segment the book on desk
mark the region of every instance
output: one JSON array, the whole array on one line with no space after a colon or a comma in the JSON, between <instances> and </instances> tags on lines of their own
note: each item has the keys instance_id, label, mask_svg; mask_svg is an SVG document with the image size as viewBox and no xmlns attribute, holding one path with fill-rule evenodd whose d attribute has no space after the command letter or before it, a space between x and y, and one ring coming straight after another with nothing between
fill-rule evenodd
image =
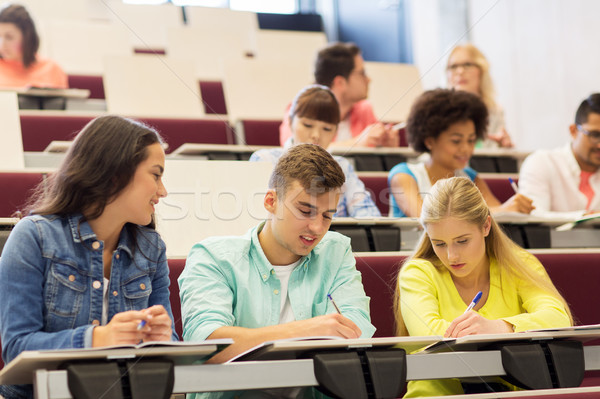
<instances>
[{"instance_id":1,"label":"book on desk","mask_svg":"<svg viewBox=\"0 0 600 399\"><path fill-rule=\"evenodd\" d=\"M138 345L127 345L96 348L28 351L22 352L0 371L0 385L32 384L34 371L40 369L58 369L65 363L87 360L110 360L148 358L158 358L170 360L176 365L186 365L205 361L234 342L232 339L218 339L195 342L169 341L149 342Z\"/></svg>"}]
</instances>

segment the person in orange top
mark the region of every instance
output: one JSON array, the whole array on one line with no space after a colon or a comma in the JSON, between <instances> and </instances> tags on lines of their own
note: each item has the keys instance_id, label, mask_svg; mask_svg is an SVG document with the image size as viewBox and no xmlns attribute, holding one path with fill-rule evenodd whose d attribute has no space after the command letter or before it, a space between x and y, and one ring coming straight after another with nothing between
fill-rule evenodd
<instances>
[{"instance_id":1,"label":"person in orange top","mask_svg":"<svg viewBox=\"0 0 600 399\"><path fill-rule=\"evenodd\" d=\"M67 76L63 70L53 61L41 58L36 54L39 47L39 38L34 23L27 10L22 5L10 4L0 9L0 87L9 87L13 88L30 87L63 88L68 88Z\"/></svg>"}]
</instances>

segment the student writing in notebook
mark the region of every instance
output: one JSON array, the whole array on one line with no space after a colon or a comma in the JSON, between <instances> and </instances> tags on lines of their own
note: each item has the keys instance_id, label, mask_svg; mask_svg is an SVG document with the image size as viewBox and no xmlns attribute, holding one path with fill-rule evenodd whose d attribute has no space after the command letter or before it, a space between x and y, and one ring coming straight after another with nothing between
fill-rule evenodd
<instances>
[{"instance_id":1,"label":"student writing in notebook","mask_svg":"<svg viewBox=\"0 0 600 399\"><path fill-rule=\"evenodd\" d=\"M68 88L67 76L60 67L54 61L40 57L37 53L39 46L39 38L33 20L26 9L20 5L7 3L0 11L0 87L18 88L27 87L62 88Z\"/></svg>"},{"instance_id":2,"label":"student writing in notebook","mask_svg":"<svg viewBox=\"0 0 600 399\"><path fill-rule=\"evenodd\" d=\"M494 211L509 211L529 214L533 208L531 199L521 194L516 194L503 203L496 198L484 180L468 165L475 148L476 141L483 138L486 130L488 113L485 105L476 95L463 91L438 89L424 92L412 106L408 119L406 129L409 143L415 151L428 153L429 157L422 162L398 164L391 169L387 179L391 190L391 206L392 216L400 217L404 216L413 217L419 216L424 197L434 183L440 179L456 176L467 177L476 184L488 205Z\"/></svg>"},{"instance_id":3,"label":"student writing in notebook","mask_svg":"<svg viewBox=\"0 0 600 399\"><path fill-rule=\"evenodd\" d=\"M98 347L125 344L136 344L142 341L176 341L169 298L169 279L165 245L154 228L154 207L167 193L161 180L165 162L162 140L156 131L134 121L115 116L103 116L91 121L76 137L62 164L39 188L29 214L17 223L7 241L0 259L0 327L3 360L7 364L22 351L35 350ZM32 386L0 386L0 395L8 398L33 398ZM143 320L146 326L137 328Z\"/></svg>"},{"instance_id":4,"label":"student writing in notebook","mask_svg":"<svg viewBox=\"0 0 600 399\"><path fill-rule=\"evenodd\" d=\"M370 324L369 299L365 294L348 238L335 232L328 231L332 217L336 210L344 175L339 165L329 153L319 146L310 144L301 144L292 147L280 158L271 176L264 202L268 218L242 236L209 238L195 245L189 253L184 270L179 279L183 324L183 336L185 340L203 340L209 338L233 338L235 343L214 357L211 362L223 362L263 342L278 339L315 336L335 336L343 338L370 338L376 329ZM219 394L205 394L201 397L233 397L236 392ZM336 311L327 294L334 298L341 314Z\"/></svg>"},{"instance_id":5,"label":"student writing in notebook","mask_svg":"<svg viewBox=\"0 0 600 399\"><path fill-rule=\"evenodd\" d=\"M572 322L569 307L554 286L540 262L533 255L511 242L491 216L490 209L476 185L463 176L438 181L424 200L420 221L425 230L414 252L404 263L399 273L395 309L398 335L424 336L435 335L455 338L473 334L508 333L542 328L571 326ZM407 397L413 397L463 393L462 383L456 380L413 381L409 383ZM480 290L483 296L471 311L464 312Z\"/></svg>"},{"instance_id":6,"label":"student writing in notebook","mask_svg":"<svg viewBox=\"0 0 600 399\"><path fill-rule=\"evenodd\" d=\"M275 165L286 149L295 144L309 143L319 145L327 150L337 132L340 115L339 106L335 96L326 86L318 85L312 85L304 88L296 95L289 112L289 120L293 135L286 142L283 148L269 149L262 149L252 154L250 161L269 161ZM353 167L345 157L333 156L342 168L346 179L342 189L335 217L380 217L381 214L363 183L358 177Z\"/></svg>"}]
</instances>

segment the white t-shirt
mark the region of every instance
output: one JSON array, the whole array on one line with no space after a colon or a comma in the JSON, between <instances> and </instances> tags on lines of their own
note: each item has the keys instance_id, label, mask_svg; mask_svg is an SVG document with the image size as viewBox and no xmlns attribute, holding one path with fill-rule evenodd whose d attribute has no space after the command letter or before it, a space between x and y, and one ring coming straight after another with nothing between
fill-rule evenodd
<instances>
[{"instance_id":1,"label":"white t-shirt","mask_svg":"<svg viewBox=\"0 0 600 399\"><path fill-rule=\"evenodd\" d=\"M287 322L295 321L295 317L292 310L288 294L289 279L293 271L300 262L299 260L289 265L274 266L275 276L280 280L281 286L280 290L281 298L281 303L279 324L289 323Z\"/></svg>"},{"instance_id":2,"label":"white t-shirt","mask_svg":"<svg viewBox=\"0 0 600 399\"><path fill-rule=\"evenodd\" d=\"M353 138L352 135L351 131L350 118L348 117L344 119L338 124L338 126L337 133L335 141L338 142L349 140Z\"/></svg>"},{"instance_id":3,"label":"white t-shirt","mask_svg":"<svg viewBox=\"0 0 600 399\"><path fill-rule=\"evenodd\" d=\"M103 278L104 283L103 290L103 301L102 312L101 325L103 326L107 324L108 322L108 297L109 279L105 278Z\"/></svg>"}]
</instances>

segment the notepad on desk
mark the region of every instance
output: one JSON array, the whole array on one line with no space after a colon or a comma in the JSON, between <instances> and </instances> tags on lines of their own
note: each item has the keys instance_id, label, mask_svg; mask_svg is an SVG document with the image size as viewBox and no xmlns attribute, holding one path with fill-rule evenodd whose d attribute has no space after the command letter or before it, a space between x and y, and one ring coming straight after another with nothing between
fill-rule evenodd
<instances>
[{"instance_id":1,"label":"notepad on desk","mask_svg":"<svg viewBox=\"0 0 600 399\"><path fill-rule=\"evenodd\" d=\"M285 360L302 358L306 357L309 353L326 350L352 350L360 348L392 348L403 349L407 352L411 352L428 345L439 341L442 338L438 336L414 337L395 337L373 338L346 339L338 337L307 337L277 340L264 342L231 359L229 362L240 361L271 360Z\"/></svg>"},{"instance_id":2,"label":"notepad on desk","mask_svg":"<svg viewBox=\"0 0 600 399\"><path fill-rule=\"evenodd\" d=\"M176 365L186 365L205 361L234 342L232 339L219 339L195 342L167 341L155 341L134 345L92 348L53 350L23 351L0 371L0 385L31 384L35 370L42 369L52 370L57 369L63 364L75 361L101 361L121 359L146 358L158 358L170 360Z\"/></svg>"},{"instance_id":3,"label":"notepad on desk","mask_svg":"<svg viewBox=\"0 0 600 399\"><path fill-rule=\"evenodd\" d=\"M557 231L567 231L572 229L576 226L583 223L596 219L600 219L600 212L594 212L596 213L589 214L575 220L561 225L556 228Z\"/></svg>"},{"instance_id":4,"label":"notepad on desk","mask_svg":"<svg viewBox=\"0 0 600 399\"><path fill-rule=\"evenodd\" d=\"M514 333L490 334L482 334L470 335L458 338L445 338L424 348L423 347L422 353L434 353L454 351L467 351L482 350L500 343L508 343L540 341L558 340L567 339L585 342L600 338L600 325L587 325L585 326L576 326L560 328L552 328L526 331Z\"/></svg>"}]
</instances>

